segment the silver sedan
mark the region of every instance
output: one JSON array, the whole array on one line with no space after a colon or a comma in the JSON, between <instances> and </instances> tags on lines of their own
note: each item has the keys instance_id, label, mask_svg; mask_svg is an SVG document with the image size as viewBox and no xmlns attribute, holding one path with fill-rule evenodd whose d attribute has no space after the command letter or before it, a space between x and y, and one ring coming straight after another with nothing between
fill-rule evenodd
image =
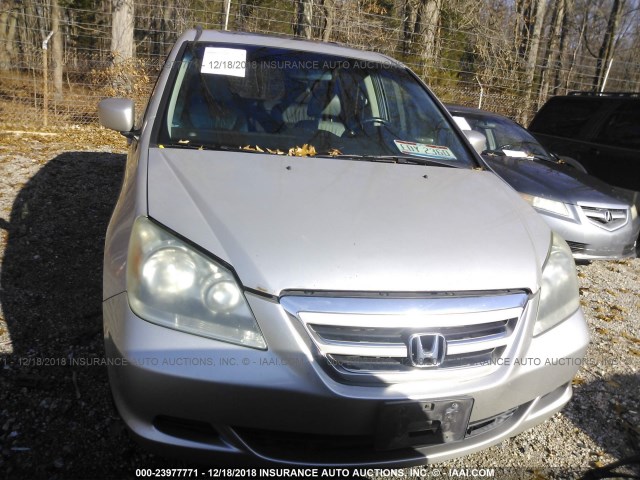
<instances>
[{"instance_id":1,"label":"silver sedan","mask_svg":"<svg viewBox=\"0 0 640 480\"><path fill-rule=\"evenodd\" d=\"M564 161L546 150L526 129L504 116L474 108L449 105L448 109L462 130L480 132L485 138L478 149L490 169L500 176L543 216L549 226L567 241L576 259L616 259L636 256L636 249L640 228L640 220L638 213L639 193L612 186L571 166L570 159Z\"/></svg>"}]
</instances>

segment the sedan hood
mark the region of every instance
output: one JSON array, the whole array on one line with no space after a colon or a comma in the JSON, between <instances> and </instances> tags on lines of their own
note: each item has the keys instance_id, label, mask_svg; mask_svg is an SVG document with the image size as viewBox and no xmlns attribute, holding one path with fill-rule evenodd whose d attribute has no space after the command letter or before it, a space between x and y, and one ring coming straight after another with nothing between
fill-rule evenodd
<instances>
[{"instance_id":1,"label":"sedan hood","mask_svg":"<svg viewBox=\"0 0 640 480\"><path fill-rule=\"evenodd\" d=\"M515 157L497 157L485 156L484 159L493 170L515 189L519 192L552 199L575 205L580 204L593 204L611 207L625 208L629 206L622 193L615 187L611 186L592 176L583 173L570 167L556 164L549 161Z\"/></svg>"},{"instance_id":2,"label":"sedan hood","mask_svg":"<svg viewBox=\"0 0 640 480\"><path fill-rule=\"evenodd\" d=\"M151 217L233 266L245 287L276 295L287 289L386 292L490 290L524 288L537 292L541 267L549 248L550 232L539 216L496 176L486 171L310 157L305 158L245 153L152 148L149 152L148 191L148 212Z\"/></svg>"}]
</instances>

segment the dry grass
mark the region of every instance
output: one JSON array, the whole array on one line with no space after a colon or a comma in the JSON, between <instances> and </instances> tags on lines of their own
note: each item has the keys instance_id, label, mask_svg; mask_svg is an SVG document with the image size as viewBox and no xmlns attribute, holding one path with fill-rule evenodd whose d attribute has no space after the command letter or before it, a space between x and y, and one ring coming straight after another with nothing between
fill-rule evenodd
<instances>
[{"instance_id":1,"label":"dry grass","mask_svg":"<svg viewBox=\"0 0 640 480\"><path fill-rule=\"evenodd\" d=\"M90 125L78 126L51 126L46 128L34 126L0 123L0 163L6 163L16 156L27 156L43 163L61 152L68 151L90 150L95 151L109 151L115 153L124 153L126 149L126 140L118 133L99 126Z\"/></svg>"}]
</instances>

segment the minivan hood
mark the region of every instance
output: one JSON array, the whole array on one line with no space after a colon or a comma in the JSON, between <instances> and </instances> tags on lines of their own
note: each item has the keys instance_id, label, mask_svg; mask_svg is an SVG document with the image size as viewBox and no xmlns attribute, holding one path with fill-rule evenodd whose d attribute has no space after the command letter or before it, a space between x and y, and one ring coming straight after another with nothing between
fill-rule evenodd
<instances>
[{"instance_id":1,"label":"minivan hood","mask_svg":"<svg viewBox=\"0 0 640 480\"><path fill-rule=\"evenodd\" d=\"M537 292L540 272L550 244L550 231L538 215L495 175L486 171L312 157L299 157L184 149L150 148L148 165L148 215L231 265L245 287L276 295L287 289L304 290L393 292L478 291L522 288Z\"/></svg>"},{"instance_id":2,"label":"minivan hood","mask_svg":"<svg viewBox=\"0 0 640 480\"><path fill-rule=\"evenodd\" d=\"M495 157L485 156L484 159L493 170L515 189L520 192L552 199L572 204L594 204L603 206L624 208L628 207L628 202L619 197L623 194L617 191L616 187L611 186L594 177L567 166L559 165L549 161L515 157Z\"/></svg>"}]
</instances>

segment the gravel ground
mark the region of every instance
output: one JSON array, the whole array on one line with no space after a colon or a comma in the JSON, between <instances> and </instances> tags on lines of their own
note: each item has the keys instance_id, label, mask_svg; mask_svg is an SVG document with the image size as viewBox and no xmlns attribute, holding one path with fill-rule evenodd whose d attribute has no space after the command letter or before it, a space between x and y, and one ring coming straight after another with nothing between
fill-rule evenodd
<instances>
[{"instance_id":1,"label":"gravel ground","mask_svg":"<svg viewBox=\"0 0 640 480\"><path fill-rule=\"evenodd\" d=\"M135 468L186 467L176 462L149 454L130 440L111 403L105 367L69 365L71 359L102 359L101 282L102 245L107 222L118 193L124 166L124 140L98 129L52 130L48 136L40 132L8 133L16 128L0 128L0 368L0 477L7 479L135 478ZM462 469L508 468L496 471L496 478L577 478L589 468L601 466L640 452L640 259L578 265L581 301L593 337L585 364L574 381L575 397L563 411L538 427L480 453L430 468L421 473L431 476L470 472Z\"/></svg>"}]
</instances>

